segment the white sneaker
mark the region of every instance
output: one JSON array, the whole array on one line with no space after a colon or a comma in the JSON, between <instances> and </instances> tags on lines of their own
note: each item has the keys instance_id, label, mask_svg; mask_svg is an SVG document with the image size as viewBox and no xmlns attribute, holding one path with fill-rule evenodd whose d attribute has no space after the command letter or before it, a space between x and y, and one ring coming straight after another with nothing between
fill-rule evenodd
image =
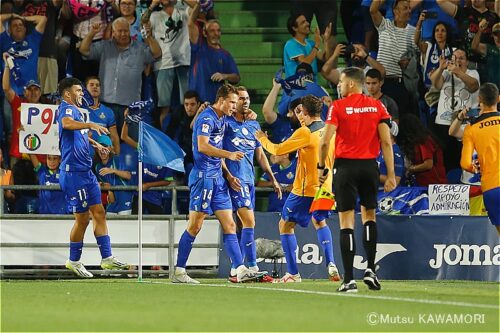
<instances>
[{"instance_id":1,"label":"white sneaker","mask_svg":"<svg viewBox=\"0 0 500 333\"><path fill-rule=\"evenodd\" d=\"M287 272L282 278L276 279L273 280L273 283L298 283L302 281L301 278L300 274L298 273L294 275L291 274Z\"/></svg>"},{"instance_id":2,"label":"white sneaker","mask_svg":"<svg viewBox=\"0 0 500 333\"><path fill-rule=\"evenodd\" d=\"M130 266L129 264L120 262L120 261L115 258L116 257L110 256L112 257L105 258L101 260L101 268L107 270L129 270Z\"/></svg>"},{"instance_id":3,"label":"white sneaker","mask_svg":"<svg viewBox=\"0 0 500 333\"><path fill-rule=\"evenodd\" d=\"M183 271L185 272L178 273L180 272L175 272L171 279L171 282L174 283L196 284L200 284L200 282L188 276L187 272Z\"/></svg>"},{"instance_id":4,"label":"white sneaker","mask_svg":"<svg viewBox=\"0 0 500 333\"><path fill-rule=\"evenodd\" d=\"M246 267L242 266L241 270L238 267L237 271L240 271L236 273L237 282L243 282L256 281L256 280L264 275L264 273L260 272L256 272Z\"/></svg>"},{"instance_id":5,"label":"white sneaker","mask_svg":"<svg viewBox=\"0 0 500 333\"><path fill-rule=\"evenodd\" d=\"M340 281L340 275L336 266L336 265L330 262L328 265L328 269L329 279L336 282Z\"/></svg>"},{"instance_id":6,"label":"white sneaker","mask_svg":"<svg viewBox=\"0 0 500 333\"><path fill-rule=\"evenodd\" d=\"M65 267L70 270L74 272L77 276L84 278L92 278L93 274L86 270L86 269L83 264L79 261L72 261L68 259L66 262Z\"/></svg>"}]
</instances>

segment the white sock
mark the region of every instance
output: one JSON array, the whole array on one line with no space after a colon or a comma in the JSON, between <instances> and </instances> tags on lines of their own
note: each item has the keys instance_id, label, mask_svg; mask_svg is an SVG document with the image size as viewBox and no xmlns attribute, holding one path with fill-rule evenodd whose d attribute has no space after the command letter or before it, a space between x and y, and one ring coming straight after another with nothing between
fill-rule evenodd
<instances>
[{"instance_id":1,"label":"white sock","mask_svg":"<svg viewBox=\"0 0 500 333\"><path fill-rule=\"evenodd\" d=\"M182 274L186 273L186 269L183 267L176 267L175 270L175 274Z\"/></svg>"},{"instance_id":2,"label":"white sock","mask_svg":"<svg viewBox=\"0 0 500 333\"><path fill-rule=\"evenodd\" d=\"M231 276L235 276L237 273L235 268L231 268L230 273Z\"/></svg>"}]
</instances>

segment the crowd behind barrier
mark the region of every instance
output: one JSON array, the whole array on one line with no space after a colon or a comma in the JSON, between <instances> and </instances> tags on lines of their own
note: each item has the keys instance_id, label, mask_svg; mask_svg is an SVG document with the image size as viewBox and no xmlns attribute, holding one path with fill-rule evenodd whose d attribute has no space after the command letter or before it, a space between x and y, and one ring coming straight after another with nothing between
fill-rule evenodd
<instances>
[{"instance_id":1,"label":"crowd behind barrier","mask_svg":"<svg viewBox=\"0 0 500 333\"><path fill-rule=\"evenodd\" d=\"M241 80L237 59L223 47L224 32L217 9L217 2L188 0L182 1L93 0L11 1L2 1L0 35L2 59L2 82L0 136L1 145L0 172L2 185L58 184L58 159L50 153L34 156L19 151L36 146L36 142L21 139L23 103L58 104L57 83L63 77L73 76L81 80L93 102L87 109L90 120L109 128L111 135L101 141L113 150L115 156L96 156L94 168L101 182L104 203L112 213L132 213L135 192L121 193L118 199L113 192L115 185L137 185L137 153L126 144L137 139L137 123L127 118L135 107L134 102L151 100L151 106L142 108L139 119L164 131L185 150L185 174L170 172L166 174L152 173L150 182L162 181L185 186L192 163L192 119L215 101L215 92L224 82L237 83ZM408 2L403 0L371 1L329 0L313 6L302 1L282 2L291 13L286 26L291 38L284 44L283 72L268 74L273 86L262 108L263 128L269 129L271 141L278 143L289 137L296 127L288 117L306 91L322 98L326 109L338 95L336 88L343 66L361 67L367 74L366 94L384 102L399 128L393 139L401 153L400 184L414 186L442 183L479 185L479 174L468 173L460 169L461 136L459 128L474 118L479 85L485 82L499 83L500 72L499 67L500 25L499 21L500 1L428 0ZM7 189L2 192L7 204L1 208L12 213L30 212L53 213L65 211L60 199L49 191L18 191ZM295 155L271 157L273 171L280 175L279 183L285 191L293 181ZM169 213L171 195L166 192L159 196L145 197L150 212L158 212L157 206ZM271 182L257 170L257 186L269 187ZM177 207L186 207L187 198L178 197ZM269 207L278 202L271 192ZM336 32L342 25L346 40ZM279 97L281 101L277 113L274 108ZM39 117L39 123L46 124L47 118ZM319 29L311 28L313 17ZM124 202L124 207L117 207L116 202ZM270 209L280 210L280 204ZM337 11L343 19L341 26Z\"/></svg>"}]
</instances>

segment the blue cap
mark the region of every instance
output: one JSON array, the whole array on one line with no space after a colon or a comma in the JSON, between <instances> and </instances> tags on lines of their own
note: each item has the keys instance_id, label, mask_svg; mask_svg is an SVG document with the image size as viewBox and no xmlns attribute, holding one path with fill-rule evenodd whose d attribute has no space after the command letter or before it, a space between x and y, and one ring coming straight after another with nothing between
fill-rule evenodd
<instances>
[{"instance_id":1,"label":"blue cap","mask_svg":"<svg viewBox=\"0 0 500 333\"><path fill-rule=\"evenodd\" d=\"M26 89L32 86L37 86L35 87L41 88L41 87L38 81L36 80L30 80L25 84L24 89Z\"/></svg>"},{"instance_id":2,"label":"blue cap","mask_svg":"<svg viewBox=\"0 0 500 333\"><path fill-rule=\"evenodd\" d=\"M97 137L96 142L104 146L112 146L112 142L109 136L107 135L99 135L101 136Z\"/></svg>"}]
</instances>

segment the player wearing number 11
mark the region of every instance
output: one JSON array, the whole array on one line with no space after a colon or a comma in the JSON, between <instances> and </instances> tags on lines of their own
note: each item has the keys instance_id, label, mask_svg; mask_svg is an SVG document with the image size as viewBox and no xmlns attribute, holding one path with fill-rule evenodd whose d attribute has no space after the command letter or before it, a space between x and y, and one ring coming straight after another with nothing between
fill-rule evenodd
<instances>
[{"instance_id":1,"label":"player wearing number 11","mask_svg":"<svg viewBox=\"0 0 500 333\"><path fill-rule=\"evenodd\" d=\"M89 210L92 215L94 234L102 256L101 267L105 269L128 269L128 265L120 262L112 256L110 240L108 233L104 208L101 202L101 192L96 178L91 170L92 162L89 143L98 150L108 150L87 136L90 129L100 134L110 134L106 128L94 123L84 123L82 115L77 106L81 106L83 94L82 83L74 78L65 78L59 82L58 90L62 100L58 108L59 138L59 145L62 159L60 167L60 183L65 196L69 211L73 213L75 220L70 236L70 255L65 266L79 276L85 278L93 277L92 273L88 272L80 261L83 245L84 234L89 223Z\"/></svg>"}]
</instances>

